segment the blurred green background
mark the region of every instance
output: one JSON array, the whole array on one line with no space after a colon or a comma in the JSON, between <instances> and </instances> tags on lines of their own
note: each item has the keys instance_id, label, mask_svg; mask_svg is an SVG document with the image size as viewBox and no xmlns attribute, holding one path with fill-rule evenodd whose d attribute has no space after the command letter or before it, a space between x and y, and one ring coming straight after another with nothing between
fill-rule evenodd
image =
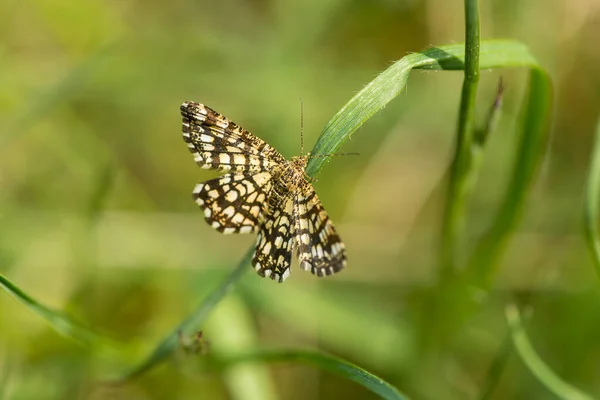
<instances>
[{"instance_id":1,"label":"blurred green background","mask_svg":"<svg viewBox=\"0 0 600 400\"><path fill-rule=\"evenodd\" d=\"M190 196L195 183L217 175L197 168L181 137L179 105L187 99L207 104L279 149L287 158L300 153L300 102L303 98L305 143L309 150L327 121L360 89L394 61L413 51L464 40L463 3L438 0L360 0L84 1L3 0L0 11L0 272L41 302L64 311L118 344L119 351L83 348L57 334L48 324L5 293L0 294L0 399L188 399L285 399L376 398L372 392L339 377L297 364L236 366L215 372L198 356L177 353L169 362L118 388L98 383L140 360L234 268L254 240L254 235L224 236L209 228ZM251 269L232 293L212 313L203 330L215 355L255 348L318 348L346 359L386 379L412 398L459 399L480 397L487 386L491 368L507 340L504 305L515 301L528 312L526 327L537 352L559 376L588 393L600 394L600 302L597 282L581 235L582 197L593 133L600 109L600 3L595 0L481 1L482 38L515 38L527 44L552 77L556 94L551 143L522 221L503 258L493 290L477 312L451 337L435 331L426 307L436 296L435 288L442 193L439 185L451 160L462 81L461 72L413 72L406 92L355 133L341 151L361 153L359 157L336 157L324 168L315 186L348 249L348 268L334 277L319 279L294 267L291 278L282 285L259 278ZM465 255L488 226L504 191L516 145L515 127L527 81L525 70L482 71L476 120L483 123L501 75L506 87L500 125L487 144L481 174L469 207ZM514 354L509 352L489 398L554 398Z\"/></svg>"}]
</instances>

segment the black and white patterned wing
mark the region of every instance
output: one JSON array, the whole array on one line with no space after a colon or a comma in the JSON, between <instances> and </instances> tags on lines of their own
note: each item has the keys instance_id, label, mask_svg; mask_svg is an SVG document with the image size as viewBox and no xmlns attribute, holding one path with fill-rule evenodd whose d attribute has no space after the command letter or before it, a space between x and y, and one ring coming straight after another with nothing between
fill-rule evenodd
<instances>
[{"instance_id":1,"label":"black and white patterned wing","mask_svg":"<svg viewBox=\"0 0 600 400\"><path fill-rule=\"evenodd\" d=\"M294 202L292 196L285 196L278 206L268 210L258 236L255 251L252 260L252 264L259 275L263 277L269 277L278 282L282 282L289 277L293 245L294 222L293 218Z\"/></svg>"},{"instance_id":2,"label":"black and white patterned wing","mask_svg":"<svg viewBox=\"0 0 600 400\"><path fill-rule=\"evenodd\" d=\"M183 138L198 165L202 168L225 171L232 170L238 172L256 172L267 171L286 161L280 153L265 142L229 120L210 108L198 103L188 101L181 104Z\"/></svg>"},{"instance_id":3,"label":"black and white patterned wing","mask_svg":"<svg viewBox=\"0 0 600 400\"><path fill-rule=\"evenodd\" d=\"M226 234L256 232L261 224L264 217L263 215L272 185L271 174L267 172L261 172L254 174L240 174L232 173L198 184L193 191L193 197L196 203L204 210L205 220L215 229Z\"/></svg>"},{"instance_id":4,"label":"black and white patterned wing","mask_svg":"<svg viewBox=\"0 0 600 400\"><path fill-rule=\"evenodd\" d=\"M301 269L310 271L317 276L331 275L346 267L346 254L345 247L320 201L312 185L307 183L299 189L295 199L294 209L296 226L295 233L295 240Z\"/></svg>"}]
</instances>

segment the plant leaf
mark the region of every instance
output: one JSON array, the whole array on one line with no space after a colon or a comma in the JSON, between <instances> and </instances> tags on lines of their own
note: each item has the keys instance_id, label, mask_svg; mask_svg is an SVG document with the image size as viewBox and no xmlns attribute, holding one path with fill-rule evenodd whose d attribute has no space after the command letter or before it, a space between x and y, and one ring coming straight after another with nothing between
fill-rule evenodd
<instances>
[{"instance_id":1,"label":"plant leaf","mask_svg":"<svg viewBox=\"0 0 600 400\"><path fill-rule=\"evenodd\" d=\"M180 339L181 335L190 336L196 331L198 331L210 313L216 306L234 287L237 282L249 268L249 264L255 248L251 247L238 265L223 282L203 299L193 312L190 314L167 335L153 350L148 357L133 367L126 373L116 380L121 381L131 379L147 371L160 363L170 356L177 347L181 346Z\"/></svg>"},{"instance_id":2,"label":"plant leaf","mask_svg":"<svg viewBox=\"0 0 600 400\"><path fill-rule=\"evenodd\" d=\"M383 398L389 400L407 400L408 398L402 394L392 385L380 378L355 365L336 357L315 351L303 350L288 350L286 351L265 350L261 351L255 351L236 355L221 361L224 366L244 362L287 362L308 364L329 372L336 374L357 383Z\"/></svg>"},{"instance_id":3,"label":"plant leaf","mask_svg":"<svg viewBox=\"0 0 600 400\"><path fill-rule=\"evenodd\" d=\"M592 400L592 397L563 381L547 366L535 351L522 325L520 313L515 305L510 305L505 309L506 316L511 333L514 346L521 359L538 380L550 391L560 398L571 400Z\"/></svg>"},{"instance_id":4,"label":"plant leaf","mask_svg":"<svg viewBox=\"0 0 600 400\"><path fill-rule=\"evenodd\" d=\"M598 212L598 206L600 203L600 120L599 118L595 136L595 142L593 150L586 188L584 211L584 226L586 241L596 273L600 279L600 239L598 235L597 226L599 213Z\"/></svg>"},{"instance_id":5,"label":"plant leaf","mask_svg":"<svg viewBox=\"0 0 600 400\"><path fill-rule=\"evenodd\" d=\"M311 154L316 155L334 154L340 147L360 126L402 92L406 86L408 76L413 69L448 70L462 70L464 66L464 44L455 44L446 46L434 47L418 53L409 54L393 64L362 89L331 118L322 131ZM490 40L481 42L480 51L480 69L516 67L525 67L539 69L539 65L529 51L528 47L518 41L508 40ZM315 177L331 156L310 158L306 171L309 176Z\"/></svg>"},{"instance_id":6,"label":"plant leaf","mask_svg":"<svg viewBox=\"0 0 600 400\"><path fill-rule=\"evenodd\" d=\"M3 275L0 273L0 286L7 292L24 305L31 311L44 319L60 334L76 341L85 346L89 346L99 341L103 340L96 334L60 311L54 310L42 304L22 290Z\"/></svg>"}]
</instances>

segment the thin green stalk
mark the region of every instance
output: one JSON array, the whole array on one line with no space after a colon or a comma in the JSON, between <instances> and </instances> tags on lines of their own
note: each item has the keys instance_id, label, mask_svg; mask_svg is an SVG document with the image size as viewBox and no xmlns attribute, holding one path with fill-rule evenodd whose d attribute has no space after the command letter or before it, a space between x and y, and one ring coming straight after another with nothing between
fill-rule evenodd
<instances>
[{"instance_id":1,"label":"thin green stalk","mask_svg":"<svg viewBox=\"0 0 600 400\"><path fill-rule=\"evenodd\" d=\"M303 350L295 350L281 351L273 350L269 351L261 350L240 354L221 361L222 365L225 366L245 362L288 362L308 364L329 372L336 374L355 382L361 385L384 399L391 400L409 400L406 396L401 393L392 385L380 378L355 365L336 357L315 351Z\"/></svg>"},{"instance_id":2,"label":"thin green stalk","mask_svg":"<svg viewBox=\"0 0 600 400\"><path fill-rule=\"evenodd\" d=\"M586 241L592 260L594 268L598 277L600 278L600 239L598 234L597 225L599 218L598 207L600 203L600 120L599 118L594 141L595 143L593 149L586 187L584 210L584 228Z\"/></svg>"},{"instance_id":3,"label":"thin green stalk","mask_svg":"<svg viewBox=\"0 0 600 400\"><path fill-rule=\"evenodd\" d=\"M462 235L467 198L470 194L470 188L469 171L472 165L471 155L473 143L475 102L479 78L479 64L480 30L478 7L478 0L465 0L465 14L466 32L464 77L457 132L455 153L450 172L442 230L440 256L440 278L453 275L456 271L456 256L458 244Z\"/></svg>"},{"instance_id":4,"label":"thin green stalk","mask_svg":"<svg viewBox=\"0 0 600 400\"><path fill-rule=\"evenodd\" d=\"M235 285L248 269L249 264L254 251L253 246L247 252L238 265L224 281L204 299L201 302L194 311L190 314L167 335L155 348L146 359L135 366L128 372L118 379L117 382L132 379L144 373L162 362L170 356L175 349L181 346L181 337L192 336L194 332L198 331L210 313L223 298L233 289Z\"/></svg>"},{"instance_id":5,"label":"thin green stalk","mask_svg":"<svg viewBox=\"0 0 600 400\"><path fill-rule=\"evenodd\" d=\"M569 384L564 381L549 368L535 351L522 325L520 314L518 308L514 305L509 305L506 309L506 316L509 327L511 331L512 340L517 353L528 368L541 383L550 391L559 398L567 400L592 400L592 397Z\"/></svg>"},{"instance_id":6,"label":"thin green stalk","mask_svg":"<svg viewBox=\"0 0 600 400\"><path fill-rule=\"evenodd\" d=\"M549 132L550 117L552 108L552 86L548 74L539 67L532 65L529 82L519 123L520 127L519 138L510 181L504 192L504 197L490 227L476 245L469 257L467 267L463 275L454 280L442 282L442 287L436 289L433 311L436 315L430 325L424 327L424 342L431 346L433 338L437 344L444 342L453 337L456 333L481 305L481 300L491 285L497 272L500 258L524 210L528 194L544 156Z\"/></svg>"},{"instance_id":7,"label":"thin green stalk","mask_svg":"<svg viewBox=\"0 0 600 400\"><path fill-rule=\"evenodd\" d=\"M52 309L42 304L26 293L0 273L0 288L2 288L23 304L30 310L44 319L59 333L64 336L70 338L79 343L87 347L106 341L106 340L65 314L60 311Z\"/></svg>"}]
</instances>

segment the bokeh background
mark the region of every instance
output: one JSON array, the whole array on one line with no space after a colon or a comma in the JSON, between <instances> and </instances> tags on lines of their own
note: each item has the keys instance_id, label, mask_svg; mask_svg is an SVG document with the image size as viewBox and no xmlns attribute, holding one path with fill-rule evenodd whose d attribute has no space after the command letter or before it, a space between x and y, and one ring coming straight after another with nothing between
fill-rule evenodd
<instances>
[{"instance_id":1,"label":"bokeh background","mask_svg":"<svg viewBox=\"0 0 600 400\"><path fill-rule=\"evenodd\" d=\"M438 0L361 0L84 1L2 0L0 10L0 272L43 303L67 313L118 344L119 351L86 349L54 332L48 324L5 293L0 296L0 395L7 399L192 399L286 399L375 398L375 394L339 377L301 365L245 365L218 372L203 366L202 357L179 354L167 363L120 387L105 387L97 382L139 360L235 267L254 240L253 236L224 236L209 228L190 196L194 184L217 175L197 168L181 138L179 106L185 99L203 102L272 144L288 158L300 152L300 97L304 104L304 138L309 150L330 117L383 69L410 52L464 40L463 4ZM432 346L423 345L423 335L437 343L426 305L434 298L443 178L451 158L462 80L461 72L412 72L407 91L359 129L341 151L361 153L356 157L334 157L314 185L348 247L349 267L334 277L319 279L294 267L291 278L280 286L249 271L201 328L216 355L252 348L318 348L344 358L388 380L412 398L459 399L481 397L493 364L506 341L505 305L516 300L528 313L526 328L538 353L561 378L590 393L600 394L600 304L597 282L581 235L582 197L593 134L600 110L600 3L595 0L481 1L482 38L512 38L524 41L552 77L555 93L552 138L523 219L504 256L490 296L456 334ZM481 71L477 117L483 123L501 75L506 87L500 124L486 146L481 174L469 207L465 255L486 228L501 198L515 153L516 124L527 79L526 70ZM490 398L553 398L515 354L509 352Z\"/></svg>"}]
</instances>

